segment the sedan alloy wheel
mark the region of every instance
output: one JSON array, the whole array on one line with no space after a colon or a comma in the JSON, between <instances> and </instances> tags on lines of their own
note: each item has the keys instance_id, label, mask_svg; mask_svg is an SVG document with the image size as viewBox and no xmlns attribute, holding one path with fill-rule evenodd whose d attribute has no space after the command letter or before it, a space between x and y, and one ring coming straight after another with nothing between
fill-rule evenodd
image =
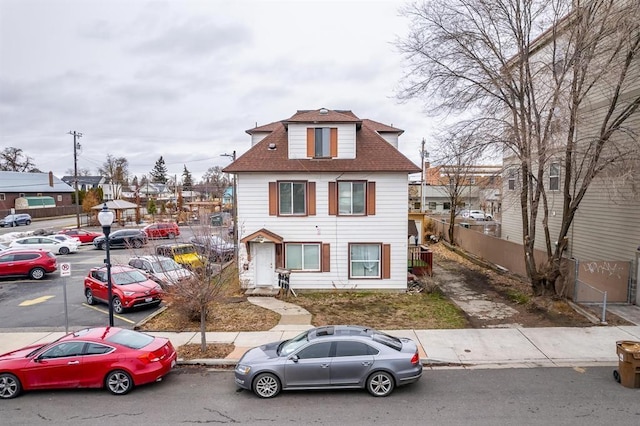
<instances>
[{"instance_id":1,"label":"sedan alloy wheel","mask_svg":"<svg viewBox=\"0 0 640 426\"><path fill-rule=\"evenodd\" d=\"M8 373L0 374L0 399L9 399L18 396L21 391L21 385L17 377Z\"/></svg>"},{"instance_id":2,"label":"sedan alloy wheel","mask_svg":"<svg viewBox=\"0 0 640 426\"><path fill-rule=\"evenodd\" d=\"M111 372L107 375L106 382L107 387L110 392L116 395L123 395L128 393L133 387L133 382L129 374L122 370L116 370Z\"/></svg>"},{"instance_id":3,"label":"sedan alloy wheel","mask_svg":"<svg viewBox=\"0 0 640 426\"><path fill-rule=\"evenodd\" d=\"M280 383L277 377L270 373L263 373L256 377L254 384L254 391L259 397L266 398L270 398L274 397L279 393L281 388Z\"/></svg>"},{"instance_id":4,"label":"sedan alloy wheel","mask_svg":"<svg viewBox=\"0 0 640 426\"><path fill-rule=\"evenodd\" d=\"M392 376L388 373L381 371L373 373L368 379L367 382L367 389L371 395L378 397L383 397L389 395L393 391L394 385L394 380Z\"/></svg>"}]
</instances>

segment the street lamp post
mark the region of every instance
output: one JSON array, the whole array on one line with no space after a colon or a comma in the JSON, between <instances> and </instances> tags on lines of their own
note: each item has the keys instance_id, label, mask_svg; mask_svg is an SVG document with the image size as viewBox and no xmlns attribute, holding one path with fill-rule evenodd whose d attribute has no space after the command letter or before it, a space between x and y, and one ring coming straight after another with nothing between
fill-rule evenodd
<instances>
[{"instance_id":1,"label":"street lamp post","mask_svg":"<svg viewBox=\"0 0 640 426\"><path fill-rule=\"evenodd\" d=\"M109 326L114 326L113 302L111 273L110 250L110 244L109 237L110 231L114 218L113 212L109 211L105 202L102 209L98 215L98 219L102 227L103 232L105 236L106 257L105 262L107 270L108 307L109 315Z\"/></svg>"}]
</instances>

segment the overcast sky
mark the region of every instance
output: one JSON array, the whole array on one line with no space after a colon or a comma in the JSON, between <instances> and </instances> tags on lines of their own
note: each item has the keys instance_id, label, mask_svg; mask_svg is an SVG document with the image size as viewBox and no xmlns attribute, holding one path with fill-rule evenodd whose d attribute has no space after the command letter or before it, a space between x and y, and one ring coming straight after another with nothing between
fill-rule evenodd
<instances>
[{"instance_id":1,"label":"overcast sky","mask_svg":"<svg viewBox=\"0 0 640 426\"><path fill-rule=\"evenodd\" d=\"M227 165L230 159L220 155L237 150L238 157L251 146L247 129L290 117L299 109L349 109L361 118L368 118L406 130L400 138L400 150L419 166L421 138L429 138L432 127L419 102L401 104L394 97L402 72L402 59L393 44L397 37L406 37L408 21L398 13L405 1L364 1L174 0L168 1L124 0L0 0L0 149L11 147L21 148L42 172L53 171L58 178L73 168L73 137L66 132L81 131L78 167L96 172L109 154L128 158L131 175L147 174L162 154L170 175L182 173L184 164L197 181L209 167Z\"/></svg>"}]
</instances>

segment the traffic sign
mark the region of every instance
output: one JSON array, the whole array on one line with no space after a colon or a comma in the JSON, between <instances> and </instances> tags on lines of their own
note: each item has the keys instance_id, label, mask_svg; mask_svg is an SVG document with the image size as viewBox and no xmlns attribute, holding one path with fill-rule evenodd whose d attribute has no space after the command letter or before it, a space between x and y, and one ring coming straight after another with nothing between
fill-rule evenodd
<instances>
[{"instance_id":1,"label":"traffic sign","mask_svg":"<svg viewBox=\"0 0 640 426\"><path fill-rule=\"evenodd\" d=\"M60 276L63 277L67 276L71 276L71 267L70 263L61 263L60 266Z\"/></svg>"}]
</instances>

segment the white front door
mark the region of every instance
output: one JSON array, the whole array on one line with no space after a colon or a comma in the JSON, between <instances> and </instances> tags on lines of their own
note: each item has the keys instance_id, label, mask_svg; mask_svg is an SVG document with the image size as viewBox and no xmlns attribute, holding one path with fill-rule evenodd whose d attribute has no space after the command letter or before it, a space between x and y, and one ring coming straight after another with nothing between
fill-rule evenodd
<instances>
[{"instance_id":1,"label":"white front door","mask_svg":"<svg viewBox=\"0 0 640 426\"><path fill-rule=\"evenodd\" d=\"M253 255L255 260L255 280L256 286L274 286L275 268L274 269L275 258L275 245L272 243L255 243L257 244L252 244L254 251Z\"/></svg>"}]
</instances>

